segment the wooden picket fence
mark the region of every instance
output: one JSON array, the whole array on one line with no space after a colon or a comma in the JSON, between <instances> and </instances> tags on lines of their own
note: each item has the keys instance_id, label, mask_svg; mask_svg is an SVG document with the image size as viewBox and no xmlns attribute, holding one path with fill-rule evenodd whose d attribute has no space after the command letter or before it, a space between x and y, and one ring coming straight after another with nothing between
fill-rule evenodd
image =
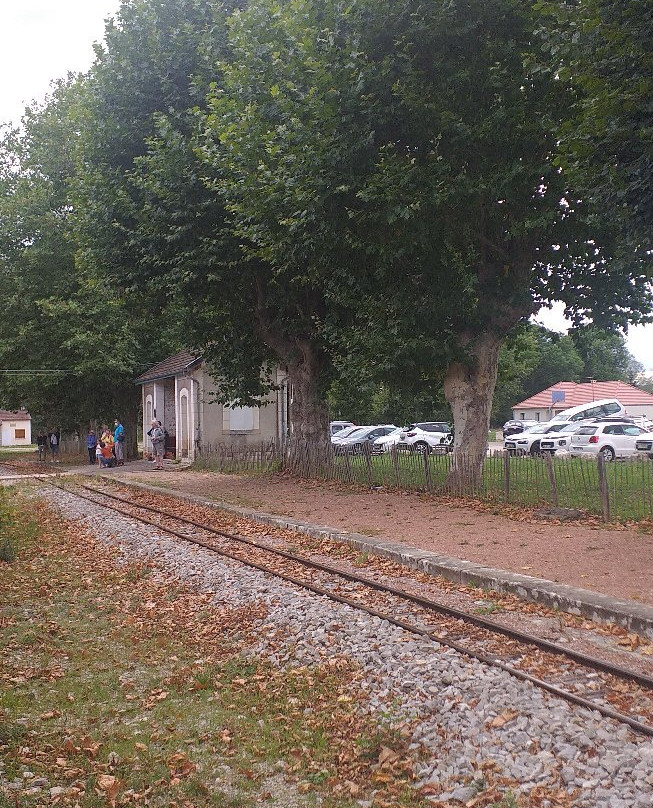
<instances>
[{"instance_id":1,"label":"wooden picket fence","mask_svg":"<svg viewBox=\"0 0 653 808\"><path fill-rule=\"evenodd\" d=\"M246 446L206 445L194 466L229 473L262 473L285 472L296 477L363 485L367 487L429 492L441 496L472 497L488 502L505 503L528 507L550 507L581 510L606 520L640 520L653 518L653 463L645 456L605 463L604 458L581 458L541 456L512 456L501 450L487 456L481 478L473 485L466 482L472 475L464 473L467 460L463 458L463 473L451 478L452 455L446 452L426 455L420 452L395 450L378 455L365 451L355 453L335 451L331 443L317 444L296 440L285 440Z\"/></svg>"}]
</instances>

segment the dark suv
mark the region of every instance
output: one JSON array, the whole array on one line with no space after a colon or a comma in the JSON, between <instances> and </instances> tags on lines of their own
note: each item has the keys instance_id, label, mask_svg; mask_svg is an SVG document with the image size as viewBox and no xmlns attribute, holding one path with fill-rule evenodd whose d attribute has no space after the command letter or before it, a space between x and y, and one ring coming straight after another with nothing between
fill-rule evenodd
<instances>
[{"instance_id":1,"label":"dark suv","mask_svg":"<svg viewBox=\"0 0 653 808\"><path fill-rule=\"evenodd\" d=\"M529 427L536 425L538 422L534 420L508 420L503 426L502 430L504 438L508 436L522 432Z\"/></svg>"}]
</instances>

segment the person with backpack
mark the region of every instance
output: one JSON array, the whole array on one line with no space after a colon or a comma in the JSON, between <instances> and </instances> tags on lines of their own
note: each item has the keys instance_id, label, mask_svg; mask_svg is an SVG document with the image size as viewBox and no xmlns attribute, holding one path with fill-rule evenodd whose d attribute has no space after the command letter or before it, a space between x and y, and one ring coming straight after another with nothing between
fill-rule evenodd
<instances>
[{"instance_id":1,"label":"person with backpack","mask_svg":"<svg viewBox=\"0 0 653 808\"><path fill-rule=\"evenodd\" d=\"M155 458L155 470L159 470L163 469L163 462L165 439L165 432L161 424L158 420L152 420L152 428L148 432L153 444L153 451Z\"/></svg>"}]
</instances>

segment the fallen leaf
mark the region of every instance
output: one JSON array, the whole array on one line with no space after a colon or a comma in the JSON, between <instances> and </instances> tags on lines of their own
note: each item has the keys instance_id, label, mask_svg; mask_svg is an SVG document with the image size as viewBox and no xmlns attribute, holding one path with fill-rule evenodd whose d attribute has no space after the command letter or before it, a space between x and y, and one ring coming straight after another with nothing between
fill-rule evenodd
<instances>
[{"instance_id":1,"label":"fallen leaf","mask_svg":"<svg viewBox=\"0 0 653 808\"><path fill-rule=\"evenodd\" d=\"M386 746L382 746L382 748L378 759L378 763L382 765L387 762L392 762L396 761L399 757L398 753Z\"/></svg>"},{"instance_id":2,"label":"fallen leaf","mask_svg":"<svg viewBox=\"0 0 653 808\"><path fill-rule=\"evenodd\" d=\"M499 728L503 726L511 721L518 716L519 713L515 710L509 709L497 716L490 722L490 726L494 728Z\"/></svg>"}]
</instances>

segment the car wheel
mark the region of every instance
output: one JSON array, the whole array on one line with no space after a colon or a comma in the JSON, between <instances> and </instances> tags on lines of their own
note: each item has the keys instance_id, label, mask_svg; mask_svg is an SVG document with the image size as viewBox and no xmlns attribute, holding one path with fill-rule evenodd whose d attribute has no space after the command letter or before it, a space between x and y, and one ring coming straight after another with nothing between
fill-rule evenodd
<instances>
[{"instance_id":1,"label":"car wheel","mask_svg":"<svg viewBox=\"0 0 653 808\"><path fill-rule=\"evenodd\" d=\"M540 445L539 441L537 441L532 444L530 451L531 456L540 456L541 452L540 451Z\"/></svg>"},{"instance_id":2,"label":"car wheel","mask_svg":"<svg viewBox=\"0 0 653 808\"><path fill-rule=\"evenodd\" d=\"M615 452L613 448L609 446L605 446L599 451L606 461L613 461L615 458Z\"/></svg>"},{"instance_id":3,"label":"car wheel","mask_svg":"<svg viewBox=\"0 0 653 808\"><path fill-rule=\"evenodd\" d=\"M423 441L419 441L414 444L414 450L422 454L430 454L430 448L429 444Z\"/></svg>"}]
</instances>

